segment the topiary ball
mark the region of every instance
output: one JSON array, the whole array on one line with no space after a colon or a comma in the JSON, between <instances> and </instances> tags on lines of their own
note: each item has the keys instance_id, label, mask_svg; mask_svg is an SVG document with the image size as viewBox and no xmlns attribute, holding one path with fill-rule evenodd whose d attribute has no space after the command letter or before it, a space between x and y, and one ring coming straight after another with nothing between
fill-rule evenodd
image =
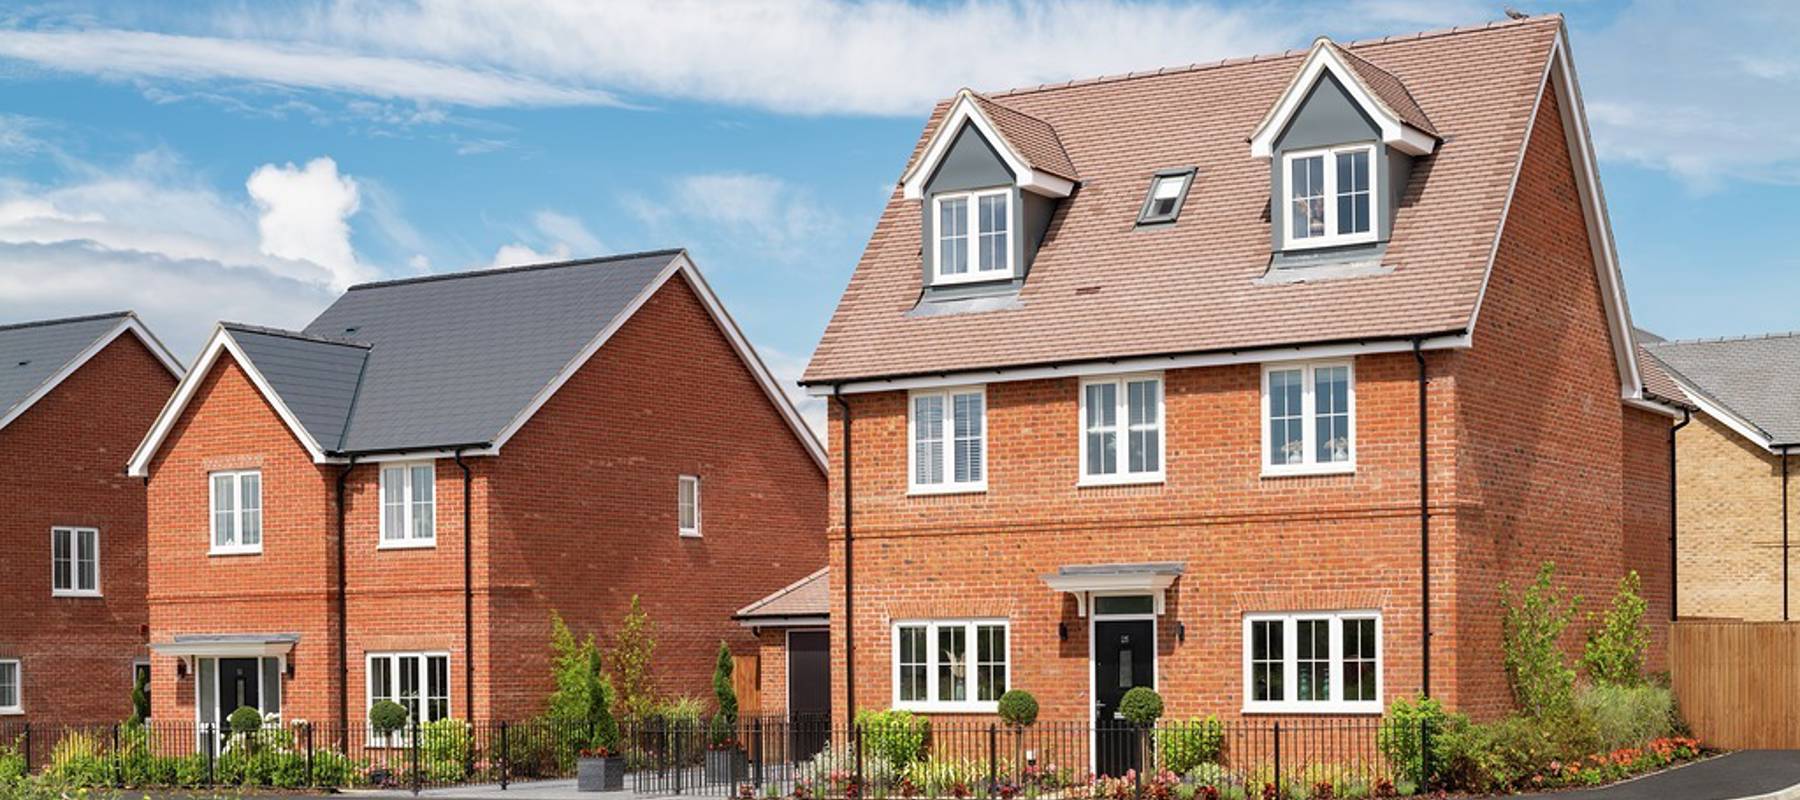
<instances>
[{"instance_id":1,"label":"topiary ball","mask_svg":"<svg viewBox=\"0 0 1800 800\"><path fill-rule=\"evenodd\" d=\"M1027 691L1014 689L1004 693L999 700L997 710L1001 720L1009 726L1026 727L1034 723L1039 713L1039 705L1034 696Z\"/></svg>"},{"instance_id":2,"label":"topiary ball","mask_svg":"<svg viewBox=\"0 0 1800 800\"><path fill-rule=\"evenodd\" d=\"M1122 717L1133 724L1147 727L1155 724L1162 715L1164 710L1163 700L1157 692L1147 687L1134 687L1126 692L1120 703L1119 712Z\"/></svg>"},{"instance_id":3,"label":"topiary ball","mask_svg":"<svg viewBox=\"0 0 1800 800\"><path fill-rule=\"evenodd\" d=\"M405 708L394 701L383 699L373 704L369 712L369 723L377 735L386 735L404 728L407 722L407 712Z\"/></svg>"},{"instance_id":4,"label":"topiary ball","mask_svg":"<svg viewBox=\"0 0 1800 800\"><path fill-rule=\"evenodd\" d=\"M247 706L240 706L227 717L230 732L246 734L258 731L262 724L263 718L261 712L254 708Z\"/></svg>"}]
</instances>

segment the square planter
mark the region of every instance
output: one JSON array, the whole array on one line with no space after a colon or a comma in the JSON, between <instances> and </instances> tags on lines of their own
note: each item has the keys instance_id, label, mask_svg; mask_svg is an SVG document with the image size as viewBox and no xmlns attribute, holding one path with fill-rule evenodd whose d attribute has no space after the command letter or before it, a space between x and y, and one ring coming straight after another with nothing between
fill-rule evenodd
<instances>
[{"instance_id":1,"label":"square planter","mask_svg":"<svg viewBox=\"0 0 1800 800\"><path fill-rule=\"evenodd\" d=\"M625 760L621 755L602 758L580 757L578 761L577 790L583 792L618 791L623 789Z\"/></svg>"},{"instance_id":2,"label":"square planter","mask_svg":"<svg viewBox=\"0 0 1800 800\"><path fill-rule=\"evenodd\" d=\"M705 781L710 784L733 784L745 780L748 776L747 756L743 750L734 748L726 750L707 750L705 762Z\"/></svg>"}]
</instances>

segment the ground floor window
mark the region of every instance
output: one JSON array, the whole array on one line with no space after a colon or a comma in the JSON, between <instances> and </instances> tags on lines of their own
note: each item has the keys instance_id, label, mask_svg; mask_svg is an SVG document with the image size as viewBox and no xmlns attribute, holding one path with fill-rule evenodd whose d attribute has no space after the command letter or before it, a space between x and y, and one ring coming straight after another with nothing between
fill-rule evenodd
<instances>
[{"instance_id":1,"label":"ground floor window","mask_svg":"<svg viewBox=\"0 0 1800 800\"><path fill-rule=\"evenodd\" d=\"M999 697L1007 691L1010 669L1008 622L1001 619L957 619L896 622L893 629L894 675L894 707L928 711L994 711Z\"/></svg>"},{"instance_id":2,"label":"ground floor window","mask_svg":"<svg viewBox=\"0 0 1800 800\"><path fill-rule=\"evenodd\" d=\"M1366 611L1332 611L1324 612L1258 613L1245 615L1243 628L1244 706L1246 711L1342 713L1347 712L1381 712L1380 662L1380 614Z\"/></svg>"},{"instance_id":3,"label":"ground floor window","mask_svg":"<svg viewBox=\"0 0 1800 800\"><path fill-rule=\"evenodd\" d=\"M435 721L450 717L448 655L443 653L373 653L368 655L368 695L365 710L381 700L393 701L406 709L409 724Z\"/></svg>"},{"instance_id":4,"label":"ground floor window","mask_svg":"<svg viewBox=\"0 0 1800 800\"><path fill-rule=\"evenodd\" d=\"M0 659L0 714L16 714L23 713L22 702L23 673L20 661L15 659Z\"/></svg>"}]
</instances>

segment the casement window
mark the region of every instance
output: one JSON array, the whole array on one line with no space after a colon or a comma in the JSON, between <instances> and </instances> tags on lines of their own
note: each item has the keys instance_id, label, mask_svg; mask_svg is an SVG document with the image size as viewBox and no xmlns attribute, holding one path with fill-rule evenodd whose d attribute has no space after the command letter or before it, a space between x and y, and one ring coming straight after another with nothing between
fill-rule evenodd
<instances>
[{"instance_id":1,"label":"casement window","mask_svg":"<svg viewBox=\"0 0 1800 800\"><path fill-rule=\"evenodd\" d=\"M430 547L435 545L435 466L431 461L421 463L384 465L380 472L381 518L380 548Z\"/></svg>"},{"instance_id":2,"label":"casement window","mask_svg":"<svg viewBox=\"0 0 1800 800\"><path fill-rule=\"evenodd\" d=\"M896 622L893 627L893 707L922 711L992 712L1009 685L1009 629L1006 619L957 619Z\"/></svg>"},{"instance_id":3,"label":"casement window","mask_svg":"<svg viewBox=\"0 0 1800 800\"><path fill-rule=\"evenodd\" d=\"M53 527L51 533L53 596L96 597L101 595L99 580L99 531L93 528Z\"/></svg>"},{"instance_id":4,"label":"casement window","mask_svg":"<svg viewBox=\"0 0 1800 800\"><path fill-rule=\"evenodd\" d=\"M1009 277L1012 270L1012 253L1010 231L1012 191L1009 187L968 192L939 194L933 198L933 218L935 222L934 283L974 282Z\"/></svg>"},{"instance_id":5,"label":"casement window","mask_svg":"<svg viewBox=\"0 0 1800 800\"><path fill-rule=\"evenodd\" d=\"M379 701L388 700L397 703L407 711L409 724L415 722L422 724L450 717L449 657L444 653L372 653L367 656L368 672L368 688L365 711Z\"/></svg>"},{"instance_id":6,"label":"casement window","mask_svg":"<svg viewBox=\"0 0 1800 800\"><path fill-rule=\"evenodd\" d=\"M915 494L984 491L986 487L985 457L986 443L985 408L985 387L914 392L909 399L909 491Z\"/></svg>"},{"instance_id":7,"label":"casement window","mask_svg":"<svg viewBox=\"0 0 1800 800\"><path fill-rule=\"evenodd\" d=\"M699 476L681 475L678 480L677 514L679 535L685 537L701 537L701 482Z\"/></svg>"},{"instance_id":8,"label":"casement window","mask_svg":"<svg viewBox=\"0 0 1800 800\"><path fill-rule=\"evenodd\" d=\"M0 659L0 714L22 714L23 676L21 662L16 659Z\"/></svg>"},{"instance_id":9,"label":"casement window","mask_svg":"<svg viewBox=\"0 0 1800 800\"><path fill-rule=\"evenodd\" d=\"M1264 475L1316 474L1353 471L1355 458L1354 370L1349 362L1264 365L1262 394L1263 468Z\"/></svg>"},{"instance_id":10,"label":"casement window","mask_svg":"<svg viewBox=\"0 0 1800 800\"><path fill-rule=\"evenodd\" d=\"M211 553L216 555L225 554L253 554L262 552L262 500L260 470L217 472L210 474L211 522Z\"/></svg>"},{"instance_id":11,"label":"casement window","mask_svg":"<svg viewBox=\"0 0 1800 800\"><path fill-rule=\"evenodd\" d=\"M1287 216L1284 240L1289 249L1361 243L1375 240L1378 209L1373 145L1363 144L1287 153L1283 156L1284 196Z\"/></svg>"},{"instance_id":12,"label":"casement window","mask_svg":"<svg viewBox=\"0 0 1800 800\"><path fill-rule=\"evenodd\" d=\"M1174 222L1178 218L1194 174L1194 169L1159 172L1152 180L1150 191L1137 221L1139 225L1148 225Z\"/></svg>"},{"instance_id":13,"label":"casement window","mask_svg":"<svg viewBox=\"0 0 1800 800\"><path fill-rule=\"evenodd\" d=\"M1379 713L1381 709L1380 618L1376 612L1344 611L1252 614L1243 618L1244 708L1245 712L1318 713Z\"/></svg>"},{"instance_id":14,"label":"casement window","mask_svg":"<svg viewBox=\"0 0 1800 800\"><path fill-rule=\"evenodd\" d=\"M1080 414L1082 422L1080 484L1095 485L1160 481L1163 477L1164 448L1162 380L1160 374L1089 379L1081 383Z\"/></svg>"}]
</instances>

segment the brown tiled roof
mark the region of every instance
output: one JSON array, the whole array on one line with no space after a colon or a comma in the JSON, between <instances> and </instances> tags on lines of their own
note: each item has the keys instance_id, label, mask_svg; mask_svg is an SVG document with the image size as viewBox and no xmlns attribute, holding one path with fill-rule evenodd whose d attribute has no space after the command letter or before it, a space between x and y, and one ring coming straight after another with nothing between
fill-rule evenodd
<instances>
[{"instance_id":1,"label":"brown tiled roof","mask_svg":"<svg viewBox=\"0 0 1800 800\"><path fill-rule=\"evenodd\" d=\"M1080 179L1053 127L1044 121L971 91L970 96L981 110L993 123L999 135L1006 140L1006 144L1033 168L1073 181Z\"/></svg>"},{"instance_id":2,"label":"brown tiled roof","mask_svg":"<svg viewBox=\"0 0 1800 800\"><path fill-rule=\"evenodd\" d=\"M1664 364L1644 345L1640 344L1637 348L1636 358L1645 394L1653 399L1663 400L1680 405L1691 405L1691 401L1668 372Z\"/></svg>"},{"instance_id":3,"label":"brown tiled roof","mask_svg":"<svg viewBox=\"0 0 1800 800\"><path fill-rule=\"evenodd\" d=\"M977 313L907 316L919 299L920 205L894 192L803 378L812 383L1137 356L1213 351L1458 332L1470 324L1544 68L1562 19L1552 16L1351 44L1346 48L1403 81L1446 140L1412 175L1383 262L1392 273L1314 282L1258 283L1270 261L1269 164L1251 156L1245 141L1290 81L1307 51L994 94L988 98L1051 125L1082 181L1073 196L1061 202L1014 307ZM1199 166L1178 223L1153 229L1134 225L1151 177L1159 168ZM928 136L950 106L940 103L925 128Z\"/></svg>"},{"instance_id":4,"label":"brown tiled roof","mask_svg":"<svg viewBox=\"0 0 1800 800\"><path fill-rule=\"evenodd\" d=\"M1344 62L1354 70L1358 78L1383 105L1400 120L1411 126L1434 136L1439 134L1402 81L1392 74L1361 57L1338 45L1330 44L1334 51L1342 56Z\"/></svg>"},{"instance_id":5,"label":"brown tiled roof","mask_svg":"<svg viewBox=\"0 0 1800 800\"><path fill-rule=\"evenodd\" d=\"M785 617L806 617L827 616L829 612L829 567L820 570L741 609L734 616L734 620Z\"/></svg>"}]
</instances>

